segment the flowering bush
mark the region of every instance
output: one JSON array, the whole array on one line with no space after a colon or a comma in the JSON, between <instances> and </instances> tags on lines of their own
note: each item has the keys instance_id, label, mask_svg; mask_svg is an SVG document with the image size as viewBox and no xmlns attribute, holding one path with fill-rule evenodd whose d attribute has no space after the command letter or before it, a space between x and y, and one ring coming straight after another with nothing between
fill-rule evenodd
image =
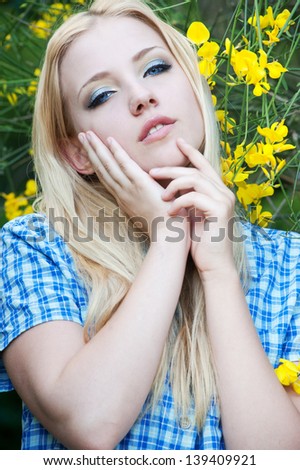
<instances>
[{"instance_id":1,"label":"flowering bush","mask_svg":"<svg viewBox=\"0 0 300 470\"><path fill-rule=\"evenodd\" d=\"M176 27L180 28L197 48L200 72L206 77L212 91L217 116L222 133L222 170L224 182L235 192L242 211L251 222L265 227L273 223L281 228L299 230L299 217L300 207L298 201L299 150L297 151L299 120L297 116L297 100L299 96L297 89L297 73L300 67L296 62L300 39L298 6L299 0L289 9L284 7L284 2L278 0L263 8L257 0L250 2L239 0L228 24L228 28L221 40L211 39L209 28L195 17L188 19L188 29L180 9L182 4L164 7L177 19ZM29 202L23 190L28 172L27 168L30 157L28 138L32 112L32 106L40 71L39 66L46 42L53 28L86 2L82 0L71 0L57 3L25 3L19 8L18 19L8 12L4 24L0 23L2 46L0 53L0 66L3 77L0 81L0 131L3 136L2 152L4 156L0 166L0 182L5 187L2 196L4 214L0 223L31 210ZM156 0L158 9L164 5L163 1ZM11 176L19 173L18 181ZM184 2L193 5L192 0Z\"/></svg>"},{"instance_id":2,"label":"flowering bush","mask_svg":"<svg viewBox=\"0 0 300 470\"><path fill-rule=\"evenodd\" d=\"M27 181L25 191L17 196L14 192L8 194L2 193L1 196L5 199L4 205L5 215L7 220L11 220L19 216L31 213L33 212L33 207L32 209L31 201L36 194L37 190L35 180L31 179Z\"/></svg>"},{"instance_id":3,"label":"flowering bush","mask_svg":"<svg viewBox=\"0 0 300 470\"><path fill-rule=\"evenodd\" d=\"M288 65L291 61L293 51L299 48L299 35L291 34L290 30L295 24L294 15L296 11L296 5L292 12L287 9L279 10L279 1L273 11L272 6L267 7L266 11L258 12L258 2L254 2L254 14L247 16L247 11L241 9L243 2L239 2L236 13L235 23L241 15L243 22L243 28L232 27L230 38L226 37L221 44L210 40L210 34L203 22L194 22L188 27L187 36L197 46L200 72L206 77L213 93L217 118L224 136L223 143L222 171L224 182L235 191L238 199L251 222L266 228L272 218L271 210L263 210L263 202L267 197L271 198L282 183L280 178L287 165L288 151L295 150L295 145L288 143L288 129L286 122L296 108L297 92L290 102L286 97L284 75L288 70ZM238 109L231 96L238 91L242 104ZM290 164L299 160L299 151L290 160ZM280 64L279 59L282 55L285 59L285 65ZM276 49L278 43L284 44L284 49ZM297 229L297 214L294 228Z\"/></svg>"}]
</instances>

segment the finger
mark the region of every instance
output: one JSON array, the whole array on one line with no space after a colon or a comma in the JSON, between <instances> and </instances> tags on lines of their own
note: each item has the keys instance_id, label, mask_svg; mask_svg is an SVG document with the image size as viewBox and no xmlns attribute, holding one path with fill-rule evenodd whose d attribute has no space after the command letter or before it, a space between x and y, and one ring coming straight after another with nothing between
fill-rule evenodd
<instances>
[{"instance_id":1,"label":"finger","mask_svg":"<svg viewBox=\"0 0 300 470\"><path fill-rule=\"evenodd\" d=\"M173 199L178 192L187 191L187 190L194 191L199 192L197 193L205 194L217 200L223 200L224 196L223 194L216 185L206 178L201 175L199 171L197 171L197 174L191 174L187 176L183 176L175 179L169 183L162 196L164 200L169 200Z\"/></svg>"},{"instance_id":2,"label":"finger","mask_svg":"<svg viewBox=\"0 0 300 470\"><path fill-rule=\"evenodd\" d=\"M185 141L185 140L181 138L177 140L177 145L184 155L188 158L195 168L197 168L213 180L219 183L222 182L223 183L221 177L211 165L209 161L197 150L192 146Z\"/></svg>"},{"instance_id":3,"label":"finger","mask_svg":"<svg viewBox=\"0 0 300 470\"><path fill-rule=\"evenodd\" d=\"M132 159L118 142L114 138L110 137L107 140L108 147L115 159L119 167L131 182L134 182L145 173L137 163Z\"/></svg>"},{"instance_id":4,"label":"finger","mask_svg":"<svg viewBox=\"0 0 300 470\"><path fill-rule=\"evenodd\" d=\"M161 167L157 168L154 168L149 171L149 174L154 178L158 180L161 179L174 179L178 178L182 176L195 176L199 175L206 178L207 180L212 182L220 191L225 191L226 187L221 179L217 176L212 177L206 172L200 169L193 167ZM213 172L215 171L211 168Z\"/></svg>"},{"instance_id":5,"label":"finger","mask_svg":"<svg viewBox=\"0 0 300 470\"><path fill-rule=\"evenodd\" d=\"M88 133L81 132L78 136L79 140L86 151L89 159L100 181L108 187L112 187L116 186L116 178L115 178L108 162L109 157L108 153L109 151L101 141L100 139L95 136L99 141L96 146L96 139Z\"/></svg>"},{"instance_id":6,"label":"finger","mask_svg":"<svg viewBox=\"0 0 300 470\"><path fill-rule=\"evenodd\" d=\"M115 180L119 180L118 179L117 165L115 165L111 153L107 147L96 134L91 131L84 133L80 133L78 137L83 145L94 168L102 173L107 173L107 177L111 177Z\"/></svg>"},{"instance_id":7,"label":"finger","mask_svg":"<svg viewBox=\"0 0 300 470\"><path fill-rule=\"evenodd\" d=\"M199 209L205 216L209 216L214 214L218 211L216 211L218 203L214 201L208 196L204 194L200 194L196 192L190 192L174 200L169 210L168 211L169 215L176 215L181 209L185 209L194 208Z\"/></svg>"}]
</instances>

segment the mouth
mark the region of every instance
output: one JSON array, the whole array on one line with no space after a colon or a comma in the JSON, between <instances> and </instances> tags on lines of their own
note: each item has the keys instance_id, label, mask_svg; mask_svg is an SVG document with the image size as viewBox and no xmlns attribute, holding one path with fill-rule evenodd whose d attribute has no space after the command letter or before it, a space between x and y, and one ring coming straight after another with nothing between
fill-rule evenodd
<instances>
[{"instance_id":1,"label":"mouth","mask_svg":"<svg viewBox=\"0 0 300 470\"><path fill-rule=\"evenodd\" d=\"M176 121L173 119L163 116L157 116L147 120L142 129L141 133L138 140L146 144L160 140L170 133Z\"/></svg>"}]
</instances>

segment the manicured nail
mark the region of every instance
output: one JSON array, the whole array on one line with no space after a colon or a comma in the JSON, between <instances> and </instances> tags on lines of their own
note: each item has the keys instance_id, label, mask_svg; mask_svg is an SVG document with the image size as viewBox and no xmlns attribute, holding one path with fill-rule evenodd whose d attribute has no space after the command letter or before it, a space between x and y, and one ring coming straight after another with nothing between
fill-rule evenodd
<instances>
[{"instance_id":1,"label":"manicured nail","mask_svg":"<svg viewBox=\"0 0 300 470\"><path fill-rule=\"evenodd\" d=\"M108 137L107 139L107 143L109 146L113 145L115 141L114 140L112 137Z\"/></svg>"},{"instance_id":2,"label":"manicured nail","mask_svg":"<svg viewBox=\"0 0 300 470\"><path fill-rule=\"evenodd\" d=\"M86 134L87 139L91 142L92 140L92 134L88 131Z\"/></svg>"}]
</instances>

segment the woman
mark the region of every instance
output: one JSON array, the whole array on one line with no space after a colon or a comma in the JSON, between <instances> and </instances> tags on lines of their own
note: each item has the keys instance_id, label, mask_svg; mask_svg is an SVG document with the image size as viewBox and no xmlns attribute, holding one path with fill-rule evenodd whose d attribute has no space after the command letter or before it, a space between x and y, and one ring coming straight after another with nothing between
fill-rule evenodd
<instances>
[{"instance_id":1,"label":"woman","mask_svg":"<svg viewBox=\"0 0 300 470\"><path fill-rule=\"evenodd\" d=\"M198 72L196 56L187 39L156 17L150 9L138 0L97 0L87 12L75 15L60 27L49 42L36 100L33 135L36 170L42 190L37 214L15 219L3 228L3 286L5 293L1 345L5 369L2 389L15 388L24 402L22 449L257 449L300 449L300 400L279 384L273 369L281 357L295 361L299 359L300 315L296 297L299 279L296 269L300 237L288 238L275 231L260 233L234 219L234 197L219 176L218 136L210 94Z\"/></svg>"}]
</instances>

